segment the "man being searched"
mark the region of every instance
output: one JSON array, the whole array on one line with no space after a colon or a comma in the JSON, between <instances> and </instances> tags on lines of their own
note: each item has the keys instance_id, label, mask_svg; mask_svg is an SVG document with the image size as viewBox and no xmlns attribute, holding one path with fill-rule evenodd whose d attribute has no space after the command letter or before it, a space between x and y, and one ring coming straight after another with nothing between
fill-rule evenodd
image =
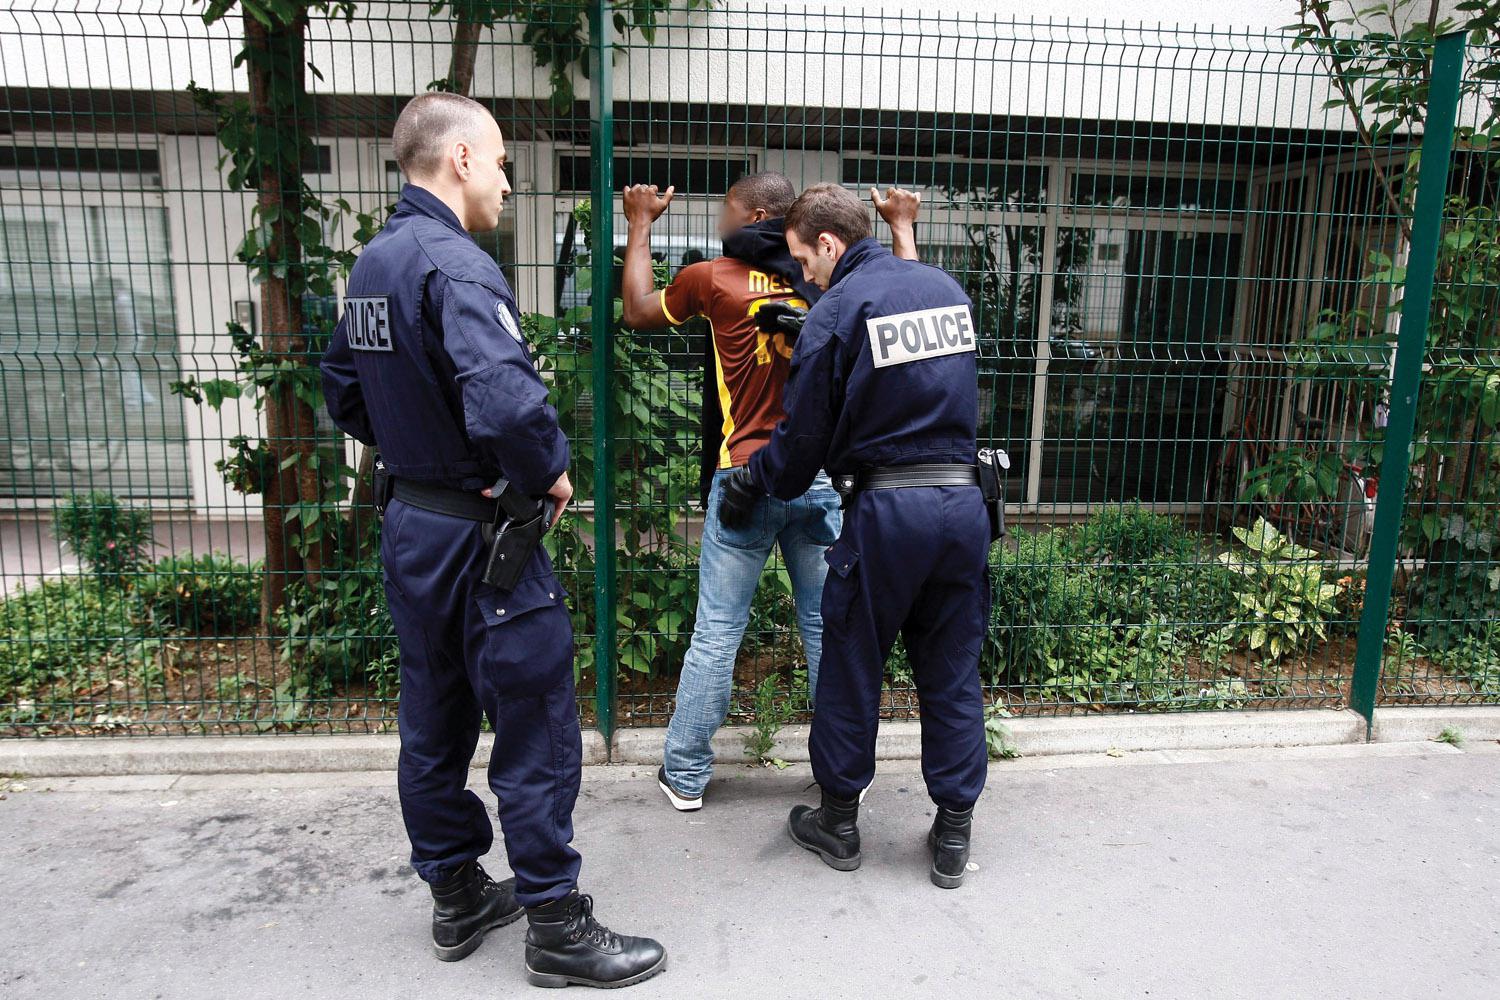
<instances>
[{"instance_id":1,"label":"man being searched","mask_svg":"<svg viewBox=\"0 0 1500 1000\"><path fill-rule=\"evenodd\" d=\"M759 491L745 499L746 516L731 527L718 516L736 471L744 468L783 416L782 394L793 352L796 325L763 322L773 312L806 309L821 293L789 255L781 218L796 198L795 188L782 173L764 172L738 179L722 200L718 225L725 255L685 266L664 290L654 289L650 243L651 225L667 210L676 189L634 184L623 192L628 231L622 282L623 321L634 329L655 329L705 316L709 328L705 348L703 525L696 624L682 669L657 783L671 805L682 812L699 809L713 770L712 738L725 719L731 697L736 656L749 619L752 598L772 550L779 545L791 582L811 692L816 696L822 647L821 599L827 566L823 556L840 529L839 501L827 476L816 470L799 489L773 498ZM871 196L891 228L897 254L915 259L914 226L919 201L915 194L893 189L884 196L872 189Z\"/></svg>"},{"instance_id":2,"label":"man being searched","mask_svg":"<svg viewBox=\"0 0 1500 1000\"><path fill-rule=\"evenodd\" d=\"M795 349L786 391L786 417L736 478L720 519L734 526L754 508L737 498L763 493L776 497L797 497L825 468L849 495L840 539L826 552L830 573L823 593L824 652L810 738L810 757L821 795L820 807L797 806L788 817L790 838L840 871L860 866L859 795L872 779L884 664L899 633L903 636L920 702L923 775L937 813L928 838L933 883L950 888L962 884L968 857L973 807L985 783L987 761L978 660L990 608L986 561L992 528L978 473L976 336L970 300L955 280L939 268L895 257L873 239L865 207L841 186L812 186L787 210L787 245L808 279L825 291L809 312Z\"/></svg>"},{"instance_id":3,"label":"man being searched","mask_svg":"<svg viewBox=\"0 0 1500 1000\"><path fill-rule=\"evenodd\" d=\"M594 919L592 897L578 893L572 815L580 783L581 743L573 677L573 635L565 598L539 537L570 501L569 448L523 339L515 297L498 267L469 235L495 229L509 189L501 129L481 104L459 95L432 92L409 101L394 127L394 153L407 182L390 221L361 254L350 275L343 313L321 367L328 410L338 427L379 451L386 476L375 492L384 510L381 550L387 599L400 644L400 750L397 783L414 869L432 890L432 942L438 958L454 962L474 952L487 932L526 915L525 962L529 981L540 986L626 987L665 969L666 953L655 940L617 935ZM488 769L513 878L496 883L480 867L494 834L483 802L465 787L483 716L496 733Z\"/></svg>"}]
</instances>

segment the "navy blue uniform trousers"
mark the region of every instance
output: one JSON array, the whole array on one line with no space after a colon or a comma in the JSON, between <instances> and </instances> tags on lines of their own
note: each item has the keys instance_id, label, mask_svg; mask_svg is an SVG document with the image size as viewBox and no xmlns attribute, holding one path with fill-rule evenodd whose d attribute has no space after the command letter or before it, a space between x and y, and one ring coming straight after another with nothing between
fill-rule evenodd
<instances>
[{"instance_id":1,"label":"navy blue uniform trousers","mask_svg":"<svg viewBox=\"0 0 1500 1000\"><path fill-rule=\"evenodd\" d=\"M943 807L963 810L974 804L984 786L987 766L983 695L977 668L991 603L987 574L988 522L978 487L914 487L856 492L846 512L841 537L826 553L830 568L823 594L824 643L810 741L813 775L824 790L840 798L852 798L871 783L875 769L875 749L884 666L898 633L903 636L919 700L923 774L932 801Z\"/></svg>"},{"instance_id":2,"label":"navy blue uniform trousers","mask_svg":"<svg viewBox=\"0 0 1500 1000\"><path fill-rule=\"evenodd\" d=\"M499 802L499 819L520 902L531 907L567 895L576 885L581 856L572 848L572 812L580 784L581 746L573 672L573 633L562 590L545 552L539 549L521 582L506 595L481 582L486 547L481 523L426 511L394 500L386 513L382 539L385 591L400 644L401 684L398 720L401 738L397 785L415 870L427 882L441 881L464 862L483 856L493 843L493 829L483 802L465 786L484 713L496 735L488 769L488 782Z\"/></svg>"}]
</instances>

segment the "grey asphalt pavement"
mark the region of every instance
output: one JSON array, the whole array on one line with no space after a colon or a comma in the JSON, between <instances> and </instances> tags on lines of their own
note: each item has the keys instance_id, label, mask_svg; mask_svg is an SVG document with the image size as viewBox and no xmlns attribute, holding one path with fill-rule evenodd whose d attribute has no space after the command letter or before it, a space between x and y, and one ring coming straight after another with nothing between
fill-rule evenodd
<instances>
[{"instance_id":1,"label":"grey asphalt pavement","mask_svg":"<svg viewBox=\"0 0 1500 1000\"><path fill-rule=\"evenodd\" d=\"M1500 750L1491 743L1458 750L1432 743L1030 759L995 764L976 821L975 870L960 891L940 891L927 882L923 837L932 812L915 765L883 762L862 817L865 866L851 875L832 871L785 839L784 818L791 803L812 800L807 772L722 767L701 814L677 814L665 807L648 768L589 768L577 814L585 890L596 894L598 915L619 930L657 935L671 952L668 971L622 995L638 998L788 997L1199 998L1485 998L1500 997ZM432 959L426 943L427 891L409 871L390 773L58 779L13 782L0 807L0 867L6 883L0 918L0 998L544 997L523 982L520 923L496 932L471 958L451 966ZM490 871L504 870L498 842Z\"/></svg>"}]
</instances>

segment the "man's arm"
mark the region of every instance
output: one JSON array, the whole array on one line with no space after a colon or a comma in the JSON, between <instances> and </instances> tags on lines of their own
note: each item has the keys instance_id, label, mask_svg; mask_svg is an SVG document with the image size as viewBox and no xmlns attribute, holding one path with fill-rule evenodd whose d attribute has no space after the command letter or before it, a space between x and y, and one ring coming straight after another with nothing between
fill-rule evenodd
<instances>
[{"instance_id":1,"label":"man's arm","mask_svg":"<svg viewBox=\"0 0 1500 1000\"><path fill-rule=\"evenodd\" d=\"M919 260L915 239L915 225L920 205L920 194L891 186L883 197L875 186L870 188L870 195L878 214L888 224L892 234L892 252L897 257L912 260Z\"/></svg>"},{"instance_id":2,"label":"man's arm","mask_svg":"<svg viewBox=\"0 0 1500 1000\"><path fill-rule=\"evenodd\" d=\"M824 465L832 439L839 405L834 396L841 342L834 336L830 311L816 309L810 313L796 344L784 393L785 418L779 422L766 445L750 456L749 471L755 483L771 495L784 500L792 500L806 492Z\"/></svg>"},{"instance_id":3,"label":"man's arm","mask_svg":"<svg viewBox=\"0 0 1500 1000\"><path fill-rule=\"evenodd\" d=\"M662 307L660 295L655 288L650 247L650 233L653 222L667 209L676 189L670 185L664 194L659 194L655 185L631 185L624 190L623 200L628 230L621 283L622 319L625 325L635 329L658 329L672 324Z\"/></svg>"},{"instance_id":4,"label":"man's arm","mask_svg":"<svg viewBox=\"0 0 1500 1000\"><path fill-rule=\"evenodd\" d=\"M347 313L340 318L320 365L322 382L326 408L335 425L355 439L368 446L375 446L375 440L347 336Z\"/></svg>"},{"instance_id":5,"label":"man's arm","mask_svg":"<svg viewBox=\"0 0 1500 1000\"><path fill-rule=\"evenodd\" d=\"M510 304L488 287L475 282L435 278L438 286L429 293L441 295L442 341L456 368L466 430L473 443L500 466L507 477L526 493L541 496L565 481L570 447L559 426L556 411L547 401L547 390L524 349Z\"/></svg>"}]
</instances>

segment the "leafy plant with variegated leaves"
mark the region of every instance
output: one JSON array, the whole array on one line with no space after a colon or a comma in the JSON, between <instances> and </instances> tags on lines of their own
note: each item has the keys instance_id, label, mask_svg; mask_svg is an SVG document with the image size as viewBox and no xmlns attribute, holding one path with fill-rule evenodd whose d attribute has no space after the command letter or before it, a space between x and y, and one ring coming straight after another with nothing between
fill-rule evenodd
<instances>
[{"instance_id":1,"label":"leafy plant with variegated leaves","mask_svg":"<svg viewBox=\"0 0 1500 1000\"><path fill-rule=\"evenodd\" d=\"M1276 662L1294 650L1326 637L1328 620L1334 612L1339 585L1326 582L1315 551L1299 546L1261 517L1249 528L1237 528L1233 531L1243 548L1220 554L1220 559L1228 569L1242 577L1245 585L1237 594L1237 619L1225 628L1236 641L1245 643L1250 649Z\"/></svg>"}]
</instances>

